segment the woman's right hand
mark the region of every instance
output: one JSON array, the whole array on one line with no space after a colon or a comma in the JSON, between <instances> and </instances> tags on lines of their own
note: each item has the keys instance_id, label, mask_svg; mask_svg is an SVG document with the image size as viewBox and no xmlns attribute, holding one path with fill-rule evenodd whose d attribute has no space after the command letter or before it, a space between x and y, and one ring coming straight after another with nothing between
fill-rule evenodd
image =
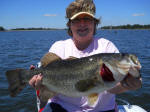
<instances>
[{"instance_id":1,"label":"woman's right hand","mask_svg":"<svg viewBox=\"0 0 150 112\"><path fill-rule=\"evenodd\" d=\"M42 79L43 77L41 73L40 74L34 75L29 81L29 85L31 85L34 89L39 90L42 84ZM36 68L34 67L36 66L31 65L30 68L31 70Z\"/></svg>"},{"instance_id":2,"label":"woman's right hand","mask_svg":"<svg viewBox=\"0 0 150 112\"><path fill-rule=\"evenodd\" d=\"M42 78L43 78L42 74L38 74L36 75L35 75L30 79L29 84L30 85L37 90L39 90L42 84Z\"/></svg>"}]
</instances>

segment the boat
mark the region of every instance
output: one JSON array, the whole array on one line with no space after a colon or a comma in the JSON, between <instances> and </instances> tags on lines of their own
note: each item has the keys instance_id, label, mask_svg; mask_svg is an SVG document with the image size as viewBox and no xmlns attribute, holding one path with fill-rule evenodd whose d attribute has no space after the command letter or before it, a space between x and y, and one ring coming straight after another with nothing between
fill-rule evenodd
<instances>
[{"instance_id":1,"label":"boat","mask_svg":"<svg viewBox=\"0 0 150 112\"><path fill-rule=\"evenodd\" d=\"M116 106L118 107L118 112L149 112L147 111L141 107L137 105L131 105L130 103L125 100L117 98L116 100L120 102L124 103L124 105L120 105ZM39 112L42 112L39 110L43 110L44 109L40 109L40 102L38 98L37 99L37 105Z\"/></svg>"},{"instance_id":2,"label":"boat","mask_svg":"<svg viewBox=\"0 0 150 112\"><path fill-rule=\"evenodd\" d=\"M141 107L137 105L131 105L130 103L125 100L117 98L117 101L124 103L124 105L118 105L118 112L149 112L147 111Z\"/></svg>"}]
</instances>

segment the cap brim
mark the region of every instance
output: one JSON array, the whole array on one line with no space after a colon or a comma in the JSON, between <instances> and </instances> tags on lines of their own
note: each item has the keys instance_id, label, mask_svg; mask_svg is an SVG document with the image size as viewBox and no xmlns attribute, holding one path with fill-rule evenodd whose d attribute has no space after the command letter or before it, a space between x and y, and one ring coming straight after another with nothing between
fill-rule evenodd
<instances>
[{"instance_id":1,"label":"cap brim","mask_svg":"<svg viewBox=\"0 0 150 112\"><path fill-rule=\"evenodd\" d=\"M80 12L78 13L77 13L70 18L72 21L74 19L80 15L84 14L87 15L88 15L96 19L93 14L92 14L88 12Z\"/></svg>"}]
</instances>

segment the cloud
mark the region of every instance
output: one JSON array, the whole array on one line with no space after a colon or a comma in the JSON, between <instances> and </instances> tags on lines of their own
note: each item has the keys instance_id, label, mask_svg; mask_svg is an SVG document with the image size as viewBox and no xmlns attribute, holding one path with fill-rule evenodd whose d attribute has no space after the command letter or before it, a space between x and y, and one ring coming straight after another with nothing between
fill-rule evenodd
<instances>
[{"instance_id":1,"label":"cloud","mask_svg":"<svg viewBox=\"0 0 150 112\"><path fill-rule=\"evenodd\" d=\"M143 13L136 13L131 16L145 16L145 14Z\"/></svg>"},{"instance_id":2,"label":"cloud","mask_svg":"<svg viewBox=\"0 0 150 112\"><path fill-rule=\"evenodd\" d=\"M55 14L44 14L44 16L48 16L52 17L53 16L58 16Z\"/></svg>"}]
</instances>

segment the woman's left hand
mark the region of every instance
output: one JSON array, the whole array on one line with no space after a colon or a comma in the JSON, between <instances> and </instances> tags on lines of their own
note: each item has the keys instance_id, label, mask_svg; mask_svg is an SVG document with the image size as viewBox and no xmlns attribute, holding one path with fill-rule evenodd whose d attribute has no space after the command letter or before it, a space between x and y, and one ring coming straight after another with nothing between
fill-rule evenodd
<instances>
[{"instance_id":1,"label":"woman's left hand","mask_svg":"<svg viewBox=\"0 0 150 112\"><path fill-rule=\"evenodd\" d=\"M128 73L127 77L124 77L126 78L122 81L121 82L122 87L123 87L128 90L135 90L141 88L142 84L142 78L140 77L141 78L136 78L132 76L129 74Z\"/></svg>"}]
</instances>

